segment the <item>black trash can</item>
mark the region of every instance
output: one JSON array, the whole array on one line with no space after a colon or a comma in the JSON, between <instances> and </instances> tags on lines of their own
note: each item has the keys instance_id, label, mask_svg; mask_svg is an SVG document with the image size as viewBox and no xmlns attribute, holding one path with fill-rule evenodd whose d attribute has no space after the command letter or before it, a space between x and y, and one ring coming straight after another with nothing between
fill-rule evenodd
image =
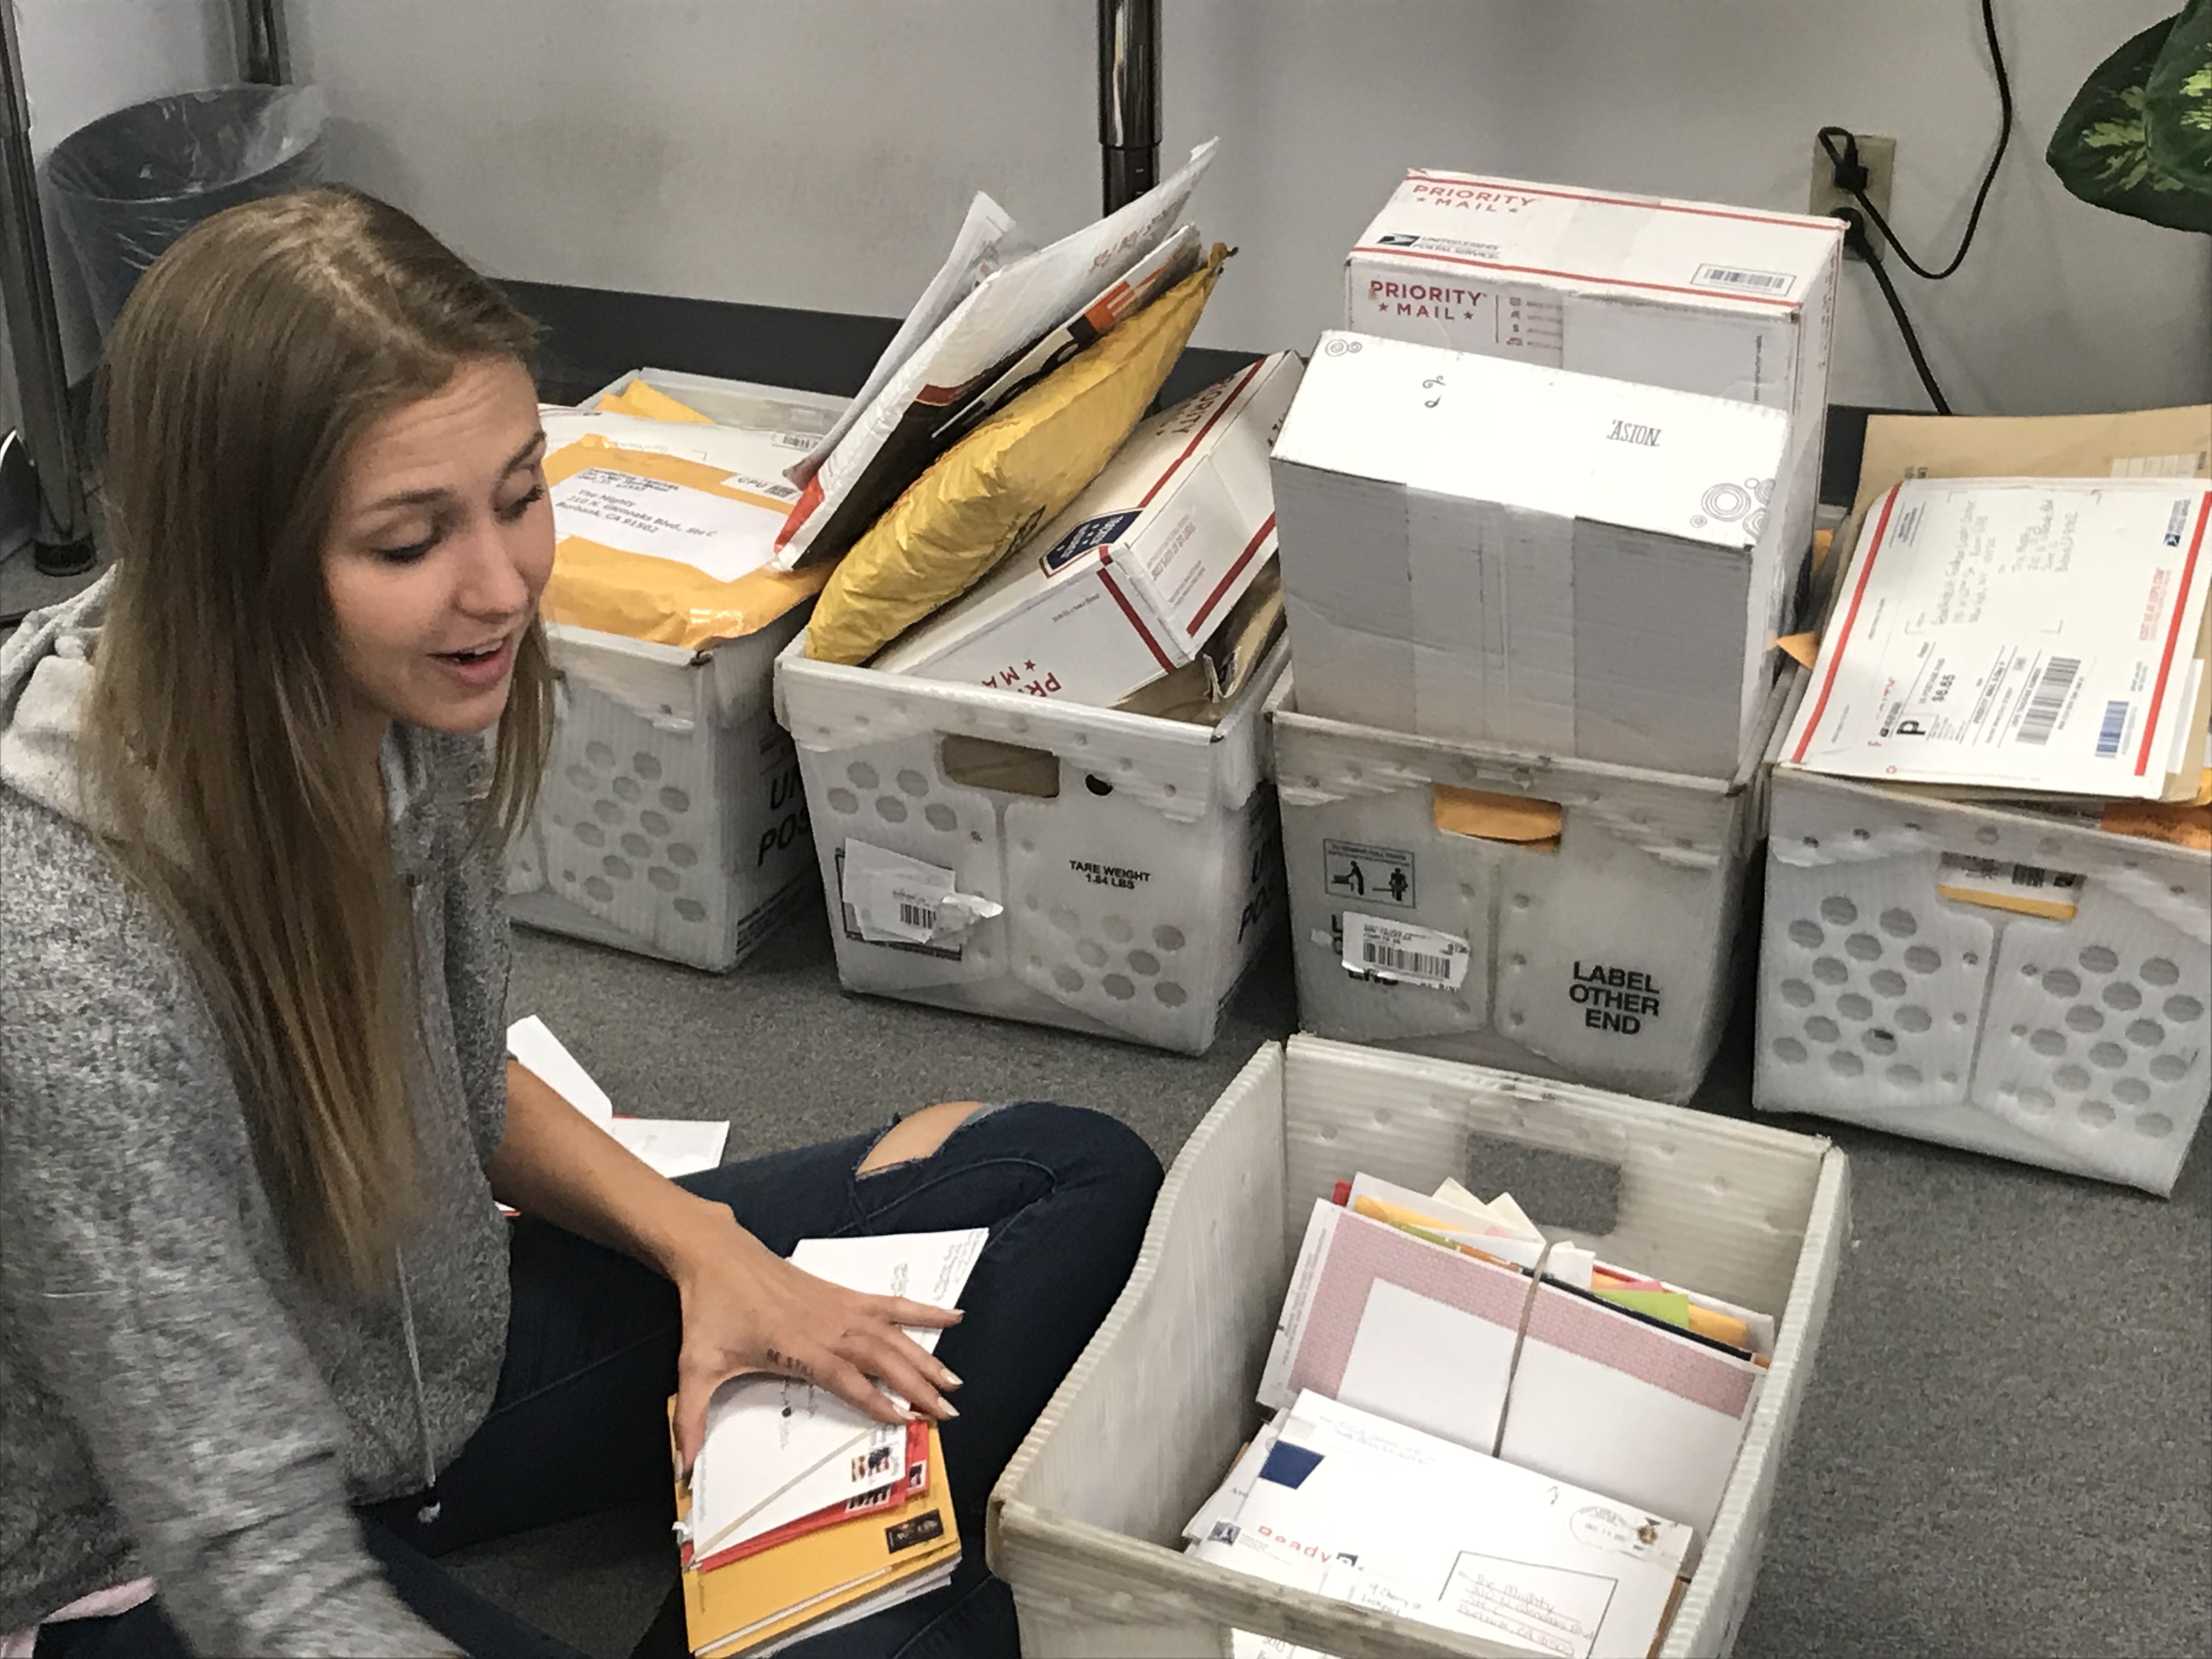
<instances>
[{"instance_id":1,"label":"black trash can","mask_svg":"<svg viewBox=\"0 0 2212 1659\"><path fill-rule=\"evenodd\" d=\"M58 143L48 163L58 216L79 264L100 330L104 337L139 276L192 225L239 203L320 183L327 105L320 89L311 86L245 85L177 94L129 106L88 124Z\"/></svg>"}]
</instances>

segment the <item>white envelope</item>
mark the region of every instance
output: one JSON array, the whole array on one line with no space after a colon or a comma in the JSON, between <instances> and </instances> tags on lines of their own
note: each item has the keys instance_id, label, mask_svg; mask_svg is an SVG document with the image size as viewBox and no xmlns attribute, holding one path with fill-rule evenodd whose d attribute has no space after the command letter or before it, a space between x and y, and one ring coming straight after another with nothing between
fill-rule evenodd
<instances>
[{"instance_id":1,"label":"white envelope","mask_svg":"<svg viewBox=\"0 0 2212 1659\"><path fill-rule=\"evenodd\" d=\"M1248 1571L1264 1560L1263 1575L1565 1659L1643 1659L1658 1631L1692 1539L1687 1528L1613 1499L1460 1447L1309 1392L1299 1395L1239 1513L1233 1537L1218 1538L1200 1556Z\"/></svg>"},{"instance_id":2,"label":"white envelope","mask_svg":"<svg viewBox=\"0 0 2212 1659\"><path fill-rule=\"evenodd\" d=\"M1184 1526L1182 1535L1188 1543L1199 1543L1208 1537L1217 1523L1233 1522L1280 1429L1279 1421L1263 1425L1237 1458L1224 1480Z\"/></svg>"}]
</instances>

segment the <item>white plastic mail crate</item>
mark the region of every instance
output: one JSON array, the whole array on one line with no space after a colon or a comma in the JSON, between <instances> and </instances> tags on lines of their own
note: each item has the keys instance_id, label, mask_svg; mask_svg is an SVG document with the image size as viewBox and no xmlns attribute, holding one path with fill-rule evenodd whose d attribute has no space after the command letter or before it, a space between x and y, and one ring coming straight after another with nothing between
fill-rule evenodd
<instances>
[{"instance_id":1,"label":"white plastic mail crate","mask_svg":"<svg viewBox=\"0 0 2212 1659\"><path fill-rule=\"evenodd\" d=\"M1761 831L1764 747L1786 693L1773 692L1749 757L1733 780L1713 780L1405 735L1301 714L1286 685L1270 705L1302 1029L1319 1035L1568 1079L1680 1103L1694 1094L1717 1048L1732 1001L1743 881ZM1553 804L1560 810L1557 846L1547 848L1438 828L1437 787ZM1345 966L1346 914L1420 932L1396 945L1368 942L1359 971ZM1464 951L1456 987L1436 970ZM1390 979L1366 969L1367 960L1412 969Z\"/></svg>"},{"instance_id":2,"label":"white plastic mail crate","mask_svg":"<svg viewBox=\"0 0 2212 1659\"><path fill-rule=\"evenodd\" d=\"M1774 772L1758 1003L1753 1103L1763 1110L1811 1113L2170 1194L2212 1090L2212 854L1978 802L1952 801L1778 767ZM2068 919L2022 914L1942 894L1963 889L2058 897L2076 908Z\"/></svg>"},{"instance_id":3,"label":"white plastic mail crate","mask_svg":"<svg viewBox=\"0 0 2212 1659\"><path fill-rule=\"evenodd\" d=\"M1252 1400L1313 1201L1358 1170L1427 1190L1449 1175L1489 1191L1475 1134L1607 1163L1619 1168L1618 1214L1601 1254L1779 1316L1773 1363L1697 1570L1660 1651L1670 1659L1728 1653L1751 1595L1773 1497L1813 1366L1848 1231L1848 1163L1826 1140L1558 1083L1299 1036L1261 1048L1195 1130L1169 1174L1128 1285L994 1488L988 1540L991 1564L1013 1589L1029 1659L1180 1659L1227 1655L1231 1628L1278 1637L1348 1659L1512 1654L1521 1650L1273 1585L1182 1554L1180 1533L1258 1419Z\"/></svg>"},{"instance_id":4,"label":"white plastic mail crate","mask_svg":"<svg viewBox=\"0 0 2212 1659\"><path fill-rule=\"evenodd\" d=\"M770 688L775 655L805 623L804 609L755 634L702 653L572 626L546 628L559 683L553 748L534 817L508 853L509 913L525 925L711 970L728 969L771 933L808 891L809 838L794 751L772 716ZM640 378L722 423L792 434L794 459L804 437L828 431L845 401L818 394L647 369L624 375L606 390L616 392Z\"/></svg>"},{"instance_id":5,"label":"white plastic mail crate","mask_svg":"<svg viewBox=\"0 0 2212 1659\"><path fill-rule=\"evenodd\" d=\"M796 641L777 662L777 710L798 745L842 983L850 989L1201 1054L1212 1042L1219 1017L1279 915L1282 896L1276 811L1266 776L1263 703L1288 658L1286 643L1277 647L1213 728L995 690L807 660ZM1003 905L1003 912L945 940L921 945L866 940L846 896L842 867L848 838L953 873L954 889ZM1004 775L977 763L974 739L1009 747ZM1049 798L994 786L1040 781L1057 792Z\"/></svg>"},{"instance_id":6,"label":"white plastic mail crate","mask_svg":"<svg viewBox=\"0 0 2212 1659\"><path fill-rule=\"evenodd\" d=\"M508 852L509 914L526 925L710 970L726 970L766 938L811 889L811 843L795 754L770 710L769 679L775 652L804 624L803 612L705 654L580 629L547 625L558 681L556 738L532 820Z\"/></svg>"}]
</instances>

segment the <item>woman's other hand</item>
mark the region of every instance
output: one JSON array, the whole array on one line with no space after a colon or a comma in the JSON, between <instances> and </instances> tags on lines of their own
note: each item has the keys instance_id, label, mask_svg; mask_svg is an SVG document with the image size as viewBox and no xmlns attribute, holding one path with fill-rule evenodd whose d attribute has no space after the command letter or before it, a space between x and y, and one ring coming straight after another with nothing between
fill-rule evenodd
<instances>
[{"instance_id":1,"label":"woman's other hand","mask_svg":"<svg viewBox=\"0 0 2212 1659\"><path fill-rule=\"evenodd\" d=\"M961 1314L909 1299L864 1294L815 1277L778 1257L721 1211L726 1224L688 1251L672 1275L680 1292L683 1325L674 1429L682 1469L688 1474L702 1445L708 1402L720 1384L734 1376L768 1371L818 1385L879 1422L903 1422L909 1415L874 1384L877 1378L927 1415L943 1419L958 1414L943 1394L960 1381L901 1328L949 1328Z\"/></svg>"}]
</instances>

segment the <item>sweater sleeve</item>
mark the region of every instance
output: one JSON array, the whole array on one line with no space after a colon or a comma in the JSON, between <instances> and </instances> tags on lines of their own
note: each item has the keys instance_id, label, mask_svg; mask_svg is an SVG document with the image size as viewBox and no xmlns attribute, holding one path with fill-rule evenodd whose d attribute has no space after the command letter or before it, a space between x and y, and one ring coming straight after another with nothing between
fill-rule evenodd
<instances>
[{"instance_id":1,"label":"sweater sleeve","mask_svg":"<svg viewBox=\"0 0 2212 1659\"><path fill-rule=\"evenodd\" d=\"M29 1351L23 1357L71 1413L84 1449L158 1584L166 1611L199 1652L316 1656L431 1654L454 1645L406 1610L364 1548L343 1488L340 1413L258 1263L276 1244L275 1224L258 1186L241 1110L213 1024L165 936L139 904L123 900L57 908L55 927L36 945L14 952L0 1049L0 1286Z\"/></svg>"}]
</instances>

